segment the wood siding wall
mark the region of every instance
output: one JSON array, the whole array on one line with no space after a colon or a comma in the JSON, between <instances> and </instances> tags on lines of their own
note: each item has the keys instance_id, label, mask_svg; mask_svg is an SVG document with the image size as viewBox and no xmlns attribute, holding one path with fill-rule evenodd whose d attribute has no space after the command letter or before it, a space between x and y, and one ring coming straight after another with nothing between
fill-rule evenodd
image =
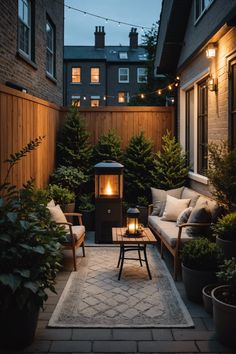
<instances>
[{"instance_id":1,"label":"wood siding wall","mask_svg":"<svg viewBox=\"0 0 236 354\"><path fill-rule=\"evenodd\" d=\"M95 145L100 136L106 133L110 130L114 130L122 139L122 149L126 146L132 136L144 131L145 135L152 139L154 143L154 149L159 150L161 146L162 137L166 132L168 130L174 133L175 121L175 114L174 107L138 107L126 106L121 107L111 106L110 107L100 108L78 108L79 111L84 118L91 135L91 143ZM64 113L67 113L65 109Z\"/></svg>"},{"instance_id":2,"label":"wood siding wall","mask_svg":"<svg viewBox=\"0 0 236 354\"><path fill-rule=\"evenodd\" d=\"M35 178L36 184L39 187L47 186L49 174L54 170L56 133L59 126L61 112L60 107L30 95L19 92L0 84L0 181L2 182L6 176L7 164L3 162L8 158L10 154L18 151L30 141L40 136L45 136L45 138L40 146L34 151L17 163L10 175L9 182L13 183L20 187L31 177Z\"/></svg>"}]
</instances>

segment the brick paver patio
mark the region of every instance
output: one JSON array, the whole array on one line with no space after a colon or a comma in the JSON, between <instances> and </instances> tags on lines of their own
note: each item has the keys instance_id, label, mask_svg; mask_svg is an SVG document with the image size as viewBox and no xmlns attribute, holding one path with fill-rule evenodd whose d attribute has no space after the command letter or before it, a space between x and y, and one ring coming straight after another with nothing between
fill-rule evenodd
<instances>
[{"instance_id":1,"label":"brick paver patio","mask_svg":"<svg viewBox=\"0 0 236 354\"><path fill-rule=\"evenodd\" d=\"M182 282L178 281L176 285L194 321L195 328L185 329L154 329L150 328L138 329L121 329L117 328L101 329L73 329L47 328L48 321L58 301L70 274L70 271L63 271L58 275L56 288L58 295L50 294L44 310L40 315L35 339L32 345L24 350L16 353L35 353L39 354L50 353L60 353L64 354L69 353L169 353L213 353L224 353L233 354L233 351L221 345L217 340L212 319L205 311L201 305L194 304L186 299ZM0 354L7 353L6 351L0 351Z\"/></svg>"}]
</instances>

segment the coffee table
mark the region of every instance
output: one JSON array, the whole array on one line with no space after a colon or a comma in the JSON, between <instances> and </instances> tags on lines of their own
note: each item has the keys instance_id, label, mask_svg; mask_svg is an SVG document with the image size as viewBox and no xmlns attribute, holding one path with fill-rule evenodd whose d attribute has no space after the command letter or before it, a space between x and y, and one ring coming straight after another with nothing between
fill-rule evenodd
<instances>
[{"instance_id":1,"label":"coffee table","mask_svg":"<svg viewBox=\"0 0 236 354\"><path fill-rule=\"evenodd\" d=\"M142 236L136 236L132 237L126 235L126 228L118 227L114 227L112 230L112 240L114 244L120 244L120 252L117 267L118 268L120 267L118 278L120 280L123 268L124 260L127 259L135 260L139 260L141 267L143 262L147 263L146 264L148 274L150 279L152 279L147 257L146 248L147 244L153 244L153 245L157 244L157 240L149 228L144 228ZM138 253L138 258L125 257L125 253L129 251L134 251L135 249ZM141 256L141 251L143 251L144 259Z\"/></svg>"}]
</instances>

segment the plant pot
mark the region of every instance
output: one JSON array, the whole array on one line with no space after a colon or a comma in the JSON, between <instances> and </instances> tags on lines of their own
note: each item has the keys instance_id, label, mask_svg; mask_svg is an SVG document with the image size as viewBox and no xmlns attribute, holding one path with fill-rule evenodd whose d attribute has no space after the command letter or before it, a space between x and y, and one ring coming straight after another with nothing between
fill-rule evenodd
<instances>
[{"instance_id":1,"label":"plant pot","mask_svg":"<svg viewBox=\"0 0 236 354\"><path fill-rule=\"evenodd\" d=\"M139 217L139 222L145 226L147 225L148 219L148 207L144 206L140 206L138 205L137 207L140 212Z\"/></svg>"},{"instance_id":2,"label":"plant pot","mask_svg":"<svg viewBox=\"0 0 236 354\"><path fill-rule=\"evenodd\" d=\"M213 309L213 315L216 333L221 343L227 346L231 347L236 348L236 342L235 338L236 332L235 333L236 325L236 306L225 303L222 299L222 293L231 288L229 287L231 286L223 285L217 287L212 291Z\"/></svg>"},{"instance_id":3,"label":"plant pot","mask_svg":"<svg viewBox=\"0 0 236 354\"><path fill-rule=\"evenodd\" d=\"M202 296L204 307L207 313L211 314L212 316L213 312L212 296L211 294L213 289L220 285L218 284L214 283L216 284L209 284L205 286L202 290Z\"/></svg>"},{"instance_id":4,"label":"plant pot","mask_svg":"<svg viewBox=\"0 0 236 354\"><path fill-rule=\"evenodd\" d=\"M236 257L236 241L230 241L222 239L217 236L216 239L216 243L221 249L225 257L225 258L229 258Z\"/></svg>"},{"instance_id":5,"label":"plant pot","mask_svg":"<svg viewBox=\"0 0 236 354\"><path fill-rule=\"evenodd\" d=\"M187 267L182 264L182 276L184 284L187 297L190 301L201 303L202 301L202 289L208 284L213 283L216 281L216 277L215 272L211 271L198 271L200 270L191 269Z\"/></svg>"},{"instance_id":6,"label":"plant pot","mask_svg":"<svg viewBox=\"0 0 236 354\"><path fill-rule=\"evenodd\" d=\"M71 203L66 204L64 208L63 209L65 210L62 210L66 213L73 213L75 209L75 202Z\"/></svg>"},{"instance_id":7,"label":"plant pot","mask_svg":"<svg viewBox=\"0 0 236 354\"><path fill-rule=\"evenodd\" d=\"M86 210L79 210L79 214L80 213L82 214L82 218L83 224L85 227L86 231L93 231L95 228L94 220L95 218L95 214L94 210L90 211Z\"/></svg>"},{"instance_id":8,"label":"plant pot","mask_svg":"<svg viewBox=\"0 0 236 354\"><path fill-rule=\"evenodd\" d=\"M26 309L19 310L17 306L11 305L12 306L5 311L0 312L0 340L1 346L7 349L20 349L24 348L32 343L36 330L39 312L39 306L32 307L30 311Z\"/></svg>"}]
</instances>

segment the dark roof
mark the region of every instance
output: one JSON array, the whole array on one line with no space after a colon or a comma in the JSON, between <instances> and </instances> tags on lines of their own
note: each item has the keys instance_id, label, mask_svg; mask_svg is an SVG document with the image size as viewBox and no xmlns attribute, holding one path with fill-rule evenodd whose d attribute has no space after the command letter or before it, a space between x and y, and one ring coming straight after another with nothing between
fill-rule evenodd
<instances>
[{"instance_id":1,"label":"dark roof","mask_svg":"<svg viewBox=\"0 0 236 354\"><path fill-rule=\"evenodd\" d=\"M146 61L148 57L147 52L143 47L139 47L136 49L132 49L128 46L106 46L102 49L98 49L93 46L64 46L64 60L102 60L110 62L141 62ZM119 53L127 52L128 59L120 59Z\"/></svg>"}]
</instances>

